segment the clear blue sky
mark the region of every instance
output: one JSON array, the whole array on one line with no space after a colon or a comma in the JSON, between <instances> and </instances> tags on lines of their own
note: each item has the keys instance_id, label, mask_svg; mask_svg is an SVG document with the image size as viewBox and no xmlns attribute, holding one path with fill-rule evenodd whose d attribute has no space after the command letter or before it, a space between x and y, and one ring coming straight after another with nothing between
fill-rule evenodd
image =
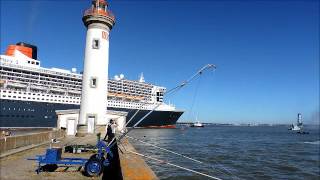
<instances>
[{"instance_id":1,"label":"clear blue sky","mask_svg":"<svg viewBox=\"0 0 320 180\"><path fill-rule=\"evenodd\" d=\"M137 79L140 72L144 73L146 81L170 88L189 77L198 69L208 63L217 64L218 68L215 72L206 74L189 86L174 95L167 98L180 109L190 110L194 103L192 112L186 113L181 120L191 119L191 114L198 114L199 120L208 122L229 123L243 123L247 122L270 123L291 123L295 121L297 112L303 113L306 122L313 123L319 122L319 1L252 1L166 0L151 1L136 0L111 0L110 8L116 16L116 24L111 33L110 42L110 54L109 77L122 73L129 79ZM90 6L90 1L82 0L52 1L1 0L1 54L5 51L7 45L22 41L33 43L39 47L38 55L43 67L57 67L70 69L75 66L81 71L83 63L86 30L81 21L83 10ZM192 103L195 94L196 100Z\"/></svg>"}]
</instances>

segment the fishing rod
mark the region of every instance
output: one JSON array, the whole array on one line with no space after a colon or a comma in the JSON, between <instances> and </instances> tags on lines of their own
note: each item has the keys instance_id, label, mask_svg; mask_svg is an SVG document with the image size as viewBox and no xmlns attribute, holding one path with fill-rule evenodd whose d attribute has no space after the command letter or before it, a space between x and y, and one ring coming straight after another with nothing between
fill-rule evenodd
<instances>
[{"instance_id":1,"label":"fishing rod","mask_svg":"<svg viewBox=\"0 0 320 180\"><path fill-rule=\"evenodd\" d=\"M169 94L175 91L176 90L181 88L189 83L195 78L199 75L200 75L206 70L212 68L215 70L216 69L216 65L210 64L208 64L204 66L199 70L192 76L186 81L185 81L181 83L177 86L164 93L164 96ZM138 109L135 113L129 120L125 125L124 127L126 127L133 119L138 113L141 109ZM146 102L142 104L139 106L141 107L146 104ZM160 103L161 104L160 102L158 105L158 107Z\"/></svg>"},{"instance_id":2,"label":"fishing rod","mask_svg":"<svg viewBox=\"0 0 320 180\"><path fill-rule=\"evenodd\" d=\"M201 75L207 70L212 68L214 70L216 69L216 65L212 64L207 64L200 69L194 74L186 81L184 81L177 86L164 93L164 95L167 95L171 93L175 92L179 90L183 87L192 82L196 77ZM130 131L136 127L148 116L156 109L162 104L160 103L158 103L155 107L144 116L136 123L132 126L132 129L130 129L123 133L117 140L118 142L122 141L120 140L125 137ZM130 119L121 130L122 131L133 119L140 110L139 108L137 111ZM109 148L113 147L115 144L115 136L108 145Z\"/></svg>"}]
</instances>

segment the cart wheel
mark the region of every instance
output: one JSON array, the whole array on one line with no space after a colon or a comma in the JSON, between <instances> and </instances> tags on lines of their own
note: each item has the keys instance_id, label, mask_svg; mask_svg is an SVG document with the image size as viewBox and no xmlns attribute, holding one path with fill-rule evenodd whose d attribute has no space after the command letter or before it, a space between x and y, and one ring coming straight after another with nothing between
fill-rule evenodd
<instances>
[{"instance_id":1,"label":"cart wheel","mask_svg":"<svg viewBox=\"0 0 320 180\"><path fill-rule=\"evenodd\" d=\"M93 157L89 159L85 165L85 171L88 176L96 176L94 177L100 176L103 170L103 164L104 158L102 158L102 161L94 157Z\"/></svg>"}]
</instances>

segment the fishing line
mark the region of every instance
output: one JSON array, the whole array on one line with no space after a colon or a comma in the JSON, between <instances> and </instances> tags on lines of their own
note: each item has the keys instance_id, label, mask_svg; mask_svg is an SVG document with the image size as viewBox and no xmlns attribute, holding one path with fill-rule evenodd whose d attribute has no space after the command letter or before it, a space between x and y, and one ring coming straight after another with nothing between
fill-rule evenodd
<instances>
[{"instance_id":1,"label":"fishing line","mask_svg":"<svg viewBox=\"0 0 320 180\"><path fill-rule=\"evenodd\" d=\"M177 86L165 92L163 96L171 94L179 90L183 87L189 83L191 83L198 75L201 76L204 71L211 68L214 70L216 69L216 66L212 64L208 64L204 66L199 70L192 76L186 81L184 81ZM143 105L148 104L145 102L139 106L140 109L138 109L135 113L129 120L121 130L121 131L125 129L127 126L133 119L136 115L137 115ZM143 120L157 108L162 104L160 103L159 103L149 112L132 127L133 128L134 128ZM127 134L132 130L130 129L124 133L123 134L117 141L119 141ZM108 145L108 147L111 146L111 147L114 145L115 141L115 136ZM71 141L67 143L69 143L73 141L72 139ZM97 126L95 129L98 128ZM128 111L131 112L133 111Z\"/></svg>"},{"instance_id":2,"label":"fishing line","mask_svg":"<svg viewBox=\"0 0 320 180\"><path fill-rule=\"evenodd\" d=\"M195 90L195 92L193 96L191 106L189 112L188 111L190 119L192 119L192 113L195 102L195 100L197 96L200 83L201 79L201 76L200 76L197 83Z\"/></svg>"},{"instance_id":3,"label":"fishing line","mask_svg":"<svg viewBox=\"0 0 320 180\"><path fill-rule=\"evenodd\" d=\"M232 173L221 165L221 168L225 171L227 172L223 172L217 169L212 165L208 163L203 162L196 159L190 157L173 151L165 148L161 147L158 146L141 140L127 135L125 136L127 137L134 140L145 144L162 150L168 152L182 157L198 163L209 166L211 168L214 170L226 175L230 175L236 178L237 179L241 179L239 178ZM219 165L220 165L216 160L215 162Z\"/></svg>"},{"instance_id":4,"label":"fishing line","mask_svg":"<svg viewBox=\"0 0 320 180\"><path fill-rule=\"evenodd\" d=\"M178 165L162 160L149 156L141 154L140 153L128 150L125 151L141 156L146 158L151 159L158 162L162 164L165 164L176 167L177 168L185 170L197 174L208 177L209 178L217 180L223 180L221 179L207 174L194 170L184 167Z\"/></svg>"},{"instance_id":5,"label":"fishing line","mask_svg":"<svg viewBox=\"0 0 320 180\"><path fill-rule=\"evenodd\" d=\"M212 64L208 64L204 66L199 70L192 76L186 81L184 81L177 86L171 89L166 92L165 92L163 96L168 94L173 93L179 90L183 87L189 83L191 83L197 76L201 76L204 71L208 69L213 68L214 71L216 68L216 66ZM143 120L157 108L162 104L160 103L156 106L142 118L132 127L134 129L139 123ZM119 143L121 139L133 129L130 129L129 129L121 135L117 140ZM108 143L108 148L109 146L112 147L117 142L113 141L115 140L115 136L109 144ZM128 123L132 121L133 117L130 118L130 119L121 130L121 131L125 129L128 124ZM135 114L136 115L140 110L139 108Z\"/></svg>"},{"instance_id":6,"label":"fishing line","mask_svg":"<svg viewBox=\"0 0 320 180\"><path fill-rule=\"evenodd\" d=\"M204 66L199 70L192 76L186 81L184 81L177 86L173 88L172 88L164 93L163 96L167 96L174 93L179 90L183 87L189 83L191 83L199 74L200 78L202 74L205 70L212 68L213 68L214 71L216 68L216 66L212 64L208 64ZM136 112L125 125L125 127L128 125L140 110L141 109L138 109ZM144 105L148 103L143 103L139 108L140 108ZM159 105L161 104L160 102ZM134 125L133 127L135 127Z\"/></svg>"}]
</instances>

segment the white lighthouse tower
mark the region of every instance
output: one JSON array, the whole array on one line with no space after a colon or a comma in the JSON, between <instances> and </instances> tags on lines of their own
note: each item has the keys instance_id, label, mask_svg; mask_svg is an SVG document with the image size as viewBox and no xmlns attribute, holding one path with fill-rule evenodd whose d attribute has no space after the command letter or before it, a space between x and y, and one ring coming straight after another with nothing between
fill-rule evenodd
<instances>
[{"instance_id":1,"label":"white lighthouse tower","mask_svg":"<svg viewBox=\"0 0 320 180\"><path fill-rule=\"evenodd\" d=\"M83 135L89 133L94 133L97 125L105 125L107 122L106 116L107 108L107 94L109 51L109 34L115 23L115 19L111 12L107 9L109 4L104 0L92 0L91 8L85 11L82 19L84 24L87 28L86 41L83 76L82 83L81 103L80 108L80 113L78 127L78 135Z\"/></svg>"}]
</instances>

